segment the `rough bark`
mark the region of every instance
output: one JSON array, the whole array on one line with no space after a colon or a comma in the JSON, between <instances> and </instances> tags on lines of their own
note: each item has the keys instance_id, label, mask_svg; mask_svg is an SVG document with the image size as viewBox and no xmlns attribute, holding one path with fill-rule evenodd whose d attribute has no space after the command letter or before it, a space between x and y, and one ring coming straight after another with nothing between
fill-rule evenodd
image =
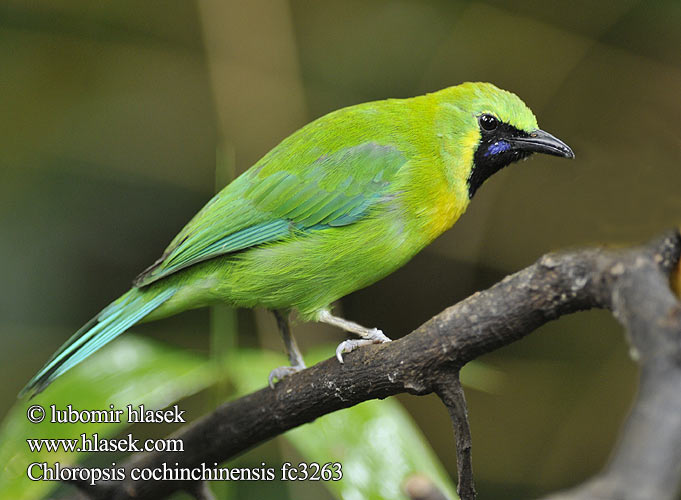
<instances>
[{"instance_id":1,"label":"rough bark","mask_svg":"<svg viewBox=\"0 0 681 500\"><path fill-rule=\"evenodd\" d=\"M441 312L408 335L391 343L366 347L347 355L342 365L333 358L286 378L273 389L266 388L225 404L177 432L186 445L184 453L152 453L133 457L127 466L155 468L167 463L192 468L204 464L220 463L286 431L324 415L370 399L383 398L404 392L420 395L436 392L449 409L455 429L461 498L475 499L471 460L471 444L465 402L458 380L459 369L469 361L521 338L547 322L569 313L592 308L608 308L623 325L642 368L639 394L609 465L598 476L573 490L548 497L554 500L581 499L671 499L679 497L681 473L681 305L669 286L669 274L677 264L681 250L681 237L675 229L641 247L615 250L596 248L549 254L527 268ZM180 489L196 493L204 490L193 483L167 482L134 482L130 480L81 488L91 498L158 499Z\"/></svg>"}]
</instances>

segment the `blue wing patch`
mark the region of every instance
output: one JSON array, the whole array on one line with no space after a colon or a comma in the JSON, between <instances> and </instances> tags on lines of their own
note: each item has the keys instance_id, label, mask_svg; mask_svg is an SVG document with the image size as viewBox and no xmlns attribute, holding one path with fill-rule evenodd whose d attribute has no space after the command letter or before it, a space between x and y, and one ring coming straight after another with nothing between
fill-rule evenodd
<instances>
[{"instance_id":1,"label":"blue wing patch","mask_svg":"<svg viewBox=\"0 0 681 500\"><path fill-rule=\"evenodd\" d=\"M297 233L352 224L365 216L371 207L386 197L388 188L399 170L408 161L396 147L369 142L321 156L305 168L297 168L293 171L279 169L256 166L242 175L209 202L204 208L176 237L159 260L135 279L136 286L144 286L172 273L202 261L262 244L281 240Z\"/></svg>"}]
</instances>

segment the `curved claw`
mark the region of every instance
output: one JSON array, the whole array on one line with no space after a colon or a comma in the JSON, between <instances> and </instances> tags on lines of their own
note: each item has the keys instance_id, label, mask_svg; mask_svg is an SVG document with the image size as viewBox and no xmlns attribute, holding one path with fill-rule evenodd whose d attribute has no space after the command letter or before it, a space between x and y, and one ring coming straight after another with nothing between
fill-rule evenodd
<instances>
[{"instance_id":1,"label":"curved claw","mask_svg":"<svg viewBox=\"0 0 681 500\"><path fill-rule=\"evenodd\" d=\"M275 383L275 379L280 381L284 378L304 369L305 369L305 365L301 366L283 366L273 369L270 373L268 377L268 384L270 388L274 389Z\"/></svg>"},{"instance_id":2,"label":"curved claw","mask_svg":"<svg viewBox=\"0 0 681 500\"><path fill-rule=\"evenodd\" d=\"M384 335L381 330L374 328L368 332L367 337L360 339L352 339L341 342L336 349L336 356L340 363L344 363L343 356L344 353L349 353L362 346L372 344L377 344L390 342L392 340Z\"/></svg>"}]
</instances>

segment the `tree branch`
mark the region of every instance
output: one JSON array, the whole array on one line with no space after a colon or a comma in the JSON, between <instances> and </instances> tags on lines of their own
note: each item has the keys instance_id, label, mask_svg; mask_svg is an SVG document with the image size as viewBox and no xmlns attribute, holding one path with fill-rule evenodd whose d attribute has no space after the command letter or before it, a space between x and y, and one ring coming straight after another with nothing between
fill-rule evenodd
<instances>
[{"instance_id":1,"label":"tree branch","mask_svg":"<svg viewBox=\"0 0 681 500\"><path fill-rule=\"evenodd\" d=\"M613 267L611 273L619 276L612 286L612 307L614 315L626 329L634 356L642 367L638 394L632 410L622 431L620 440L608 466L596 477L573 490L548 497L553 500L621 499L640 500L670 500L678 498L681 484L681 305L669 288L668 253L679 241L669 237L638 252L630 252L624 260Z\"/></svg>"},{"instance_id":2,"label":"tree branch","mask_svg":"<svg viewBox=\"0 0 681 500\"><path fill-rule=\"evenodd\" d=\"M464 393L457 370L444 375L436 387L436 393L448 409L453 424L456 440L458 478L457 485L457 493L462 500L475 500L476 496L472 467L472 457L471 453L472 443L466 402Z\"/></svg>"},{"instance_id":3,"label":"tree branch","mask_svg":"<svg viewBox=\"0 0 681 500\"><path fill-rule=\"evenodd\" d=\"M183 453L160 452L134 456L126 466L157 468L165 463L190 468L221 463L266 440L329 413L370 399L383 398L405 392L420 395L437 392L450 409L457 435L460 487L463 498L475 498L470 466L470 448L464 395L457 386L459 369L470 360L518 340L545 323L566 314L595 307L611 309L627 329L644 367L640 394L618 450L605 472L585 486L606 496L596 496L583 490L552 498L568 499L589 498L674 498L667 493L679 490L679 464L681 460L681 308L668 287L668 276L681 253L681 237L677 231L670 232L644 246L627 250L588 249L546 255L529 267L441 312L409 335L390 343L366 347L347 355L342 365L333 358L284 379L273 390L266 388L220 406L214 412L179 430L186 447ZM119 483L100 483L86 493L93 498L136 499L158 499L180 489L196 491L194 483L161 481L135 482L129 478ZM645 496L631 496L632 489L650 492Z\"/></svg>"}]
</instances>

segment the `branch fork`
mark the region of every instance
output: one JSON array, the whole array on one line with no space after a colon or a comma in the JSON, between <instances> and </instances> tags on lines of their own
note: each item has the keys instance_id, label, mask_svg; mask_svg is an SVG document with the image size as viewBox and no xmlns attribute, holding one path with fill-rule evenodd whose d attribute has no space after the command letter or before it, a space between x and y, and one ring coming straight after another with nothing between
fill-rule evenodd
<instances>
[{"instance_id":1,"label":"branch fork","mask_svg":"<svg viewBox=\"0 0 681 500\"><path fill-rule=\"evenodd\" d=\"M334 357L283 379L274 390L266 388L219 406L214 412L186 426L175 435L185 441L184 453L159 452L133 456L125 467L160 467L165 462L191 468L204 463L221 463L270 438L329 413L369 400L407 392L418 396L435 392L447 407L454 427L457 453L459 496L465 500L476 499L471 456L471 438L464 394L459 379L459 370L469 361L518 340L545 323L570 313L591 308L609 309L622 324L641 365L641 381L638 396L609 464L599 475L572 490L546 497L553 500L579 500L583 499L674 500L681 489L681 305L669 286L669 276L681 255L681 235L674 229L640 247L615 250L592 248L544 255L534 264L442 311L410 334L391 343L367 346L346 356L342 366ZM206 486L183 482L135 482L128 478L121 482L79 486L86 498L137 499L161 499L178 490L185 490L200 498L210 498Z\"/></svg>"}]
</instances>

